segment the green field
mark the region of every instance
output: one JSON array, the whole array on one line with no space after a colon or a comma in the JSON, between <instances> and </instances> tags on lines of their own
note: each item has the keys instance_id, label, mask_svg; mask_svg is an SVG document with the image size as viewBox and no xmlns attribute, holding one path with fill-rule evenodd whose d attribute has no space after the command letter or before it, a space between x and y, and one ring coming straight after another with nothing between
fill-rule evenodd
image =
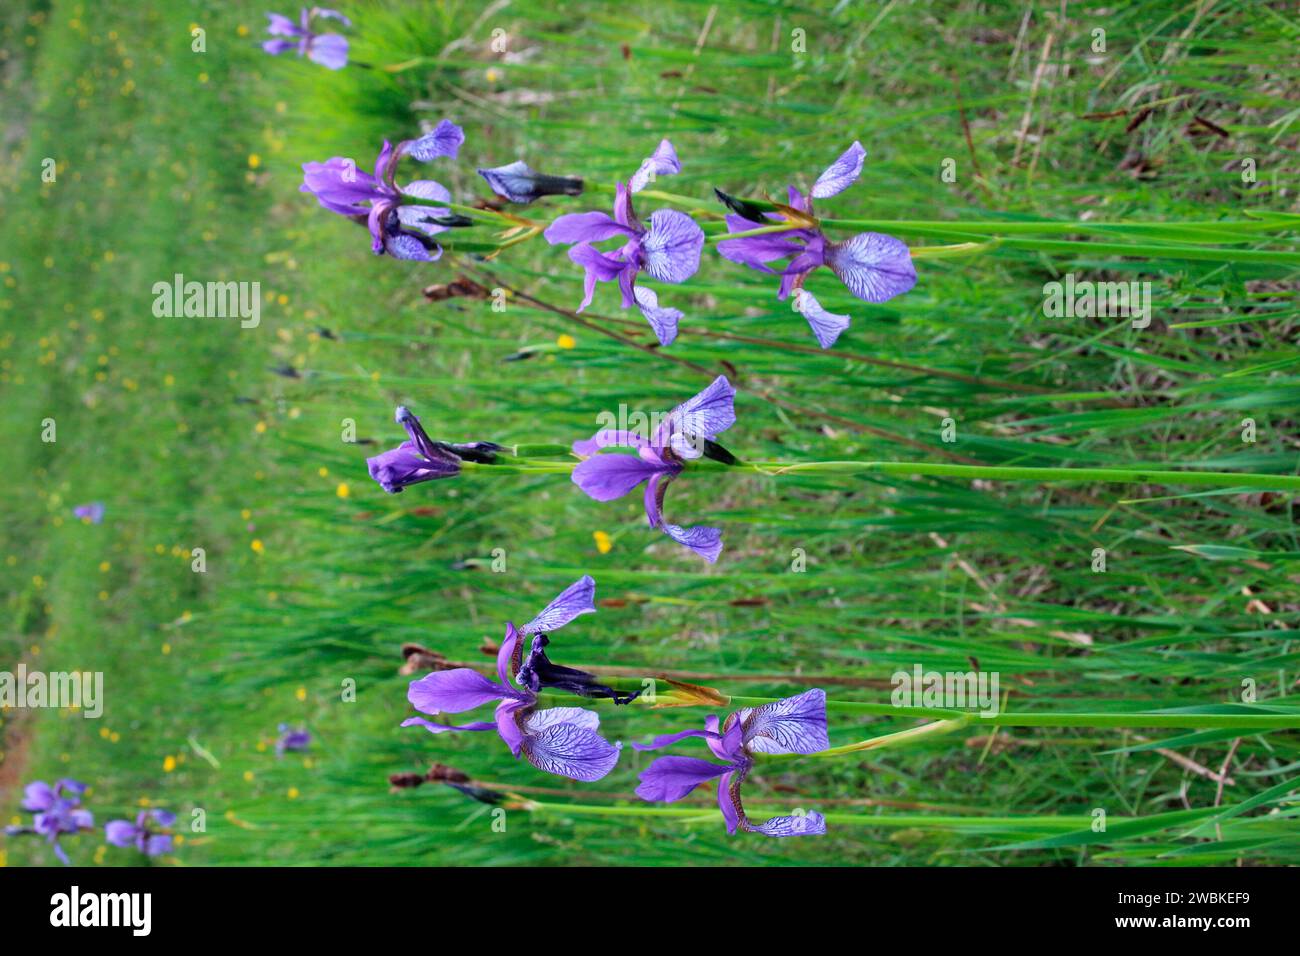
<instances>
[{"instance_id":1,"label":"green field","mask_svg":"<svg viewBox=\"0 0 1300 956\"><path fill-rule=\"evenodd\" d=\"M142 865L142 854L105 844L101 824L151 805L178 812L180 842L151 865L1271 865L1300 863L1300 562L1300 497L1250 482L1300 472L1300 19L1293 3L1140 1L1098 5L889 2L349 2L351 63L340 71L263 50L265 7L248 3L14 1L0 11L0 424L3 455L0 670L103 671L104 716L52 709L0 710L0 821L19 825L22 784L75 776L101 829L62 841L74 864ZM828 816L827 835L783 840L727 831L708 791L667 808L632 795L650 756L627 748L608 778L582 785L515 761L494 734L432 735L410 727L401 645L414 641L452 660L489 668L507 620L521 624L583 573L596 578L599 609L553 636L552 658L569 666L681 679L739 697L784 697L819 685L836 701L888 706L895 671L995 672L1016 725L963 727L895 749L760 765L744 790L751 817L815 808ZM299 192L303 163L343 155L368 170L383 140L410 140L446 117L466 130L460 157L402 169L441 182L466 206L492 195L475 169L523 159L544 172L585 177L588 192L506 210L538 221L599 208L666 135L677 146L682 174L657 181L716 234L723 209L712 193L784 201L787 182L806 186L857 138L868 152L859 184L816 207L834 220L865 220L912 245L919 284L883 305L860 303L825 269L808 281L823 305L854 320L826 351L768 277L706 251L695 278L657 291L686 315L667 349L607 283L581 315L582 271L538 237L485 259L474 242L494 228L459 229L435 264L371 255L368 234ZM669 411L722 374L736 386L736 423L721 439L744 462L899 461L1017 467L1245 472L1232 487L904 475L878 471L698 469L671 487L668 518L723 527L726 550L711 566L647 527L639 494L600 504L560 475L475 469L390 496L368 478L365 459L403 439L393 408L407 404L439 440L561 445L592 436L601 413ZM1045 315L1044 285L1065 278L1151 283L1152 321ZM260 319L156 317L153 286L179 273L191 280L260 283ZM629 743L693 726L721 708L614 708L600 702L605 735ZM848 706L831 708L832 746L919 726L916 716ZM437 783L395 790L388 779L437 762L505 795L505 812ZM0 864L58 865L41 840L0 837ZM423 290L461 277L504 296L444 298ZM311 750L276 757L279 724L309 728ZM75 519L74 505L104 502L101 525ZM670 201L637 198L642 215Z\"/></svg>"}]
</instances>

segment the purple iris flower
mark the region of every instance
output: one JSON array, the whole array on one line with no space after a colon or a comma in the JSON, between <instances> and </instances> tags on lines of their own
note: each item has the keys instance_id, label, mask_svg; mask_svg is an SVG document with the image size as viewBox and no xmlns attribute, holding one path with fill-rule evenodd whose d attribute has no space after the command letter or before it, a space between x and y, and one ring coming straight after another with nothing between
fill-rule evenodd
<instances>
[{"instance_id":1,"label":"purple iris flower","mask_svg":"<svg viewBox=\"0 0 1300 956\"><path fill-rule=\"evenodd\" d=\"M425 481L453 477L459 474L462 461L468 460L480 463L491 463L502 446L489 442L480 442L456 444L432 440L423 429L418 419L403 405L396 409L395 419L408 431L409 439L396 448L367 459L369 473L388 493L399 493L407 486Z\"/></svg>"},{"instance_id":2,"label":"purple iris flower","mask_svg":"<svg viewBox=\"0 0 1300 956\"><path fill-rule=\"evenodd\" d=\"M76 506L73 511L75 517L83 520L87 520L91 523L96 524L102 523L105 513L105 505L101 502L93 502Z\"/></svg>"},{"instance_id":3,"label":"purple iris flower","mask_svg":"<svg viewBox=\"0 0 1300 956\"><path fill-rule=\"evenodd\" d=\"M274 55L296 48L299 56L306 56L313 61L332 70L339 70L347 64L348 42L342 35L331 33L320 34L313 31L313 19L332 19L340 21L344 27L351 27L351 21L339 12L324 8L314 7L301 9L299 24L295 24L290 18L274 13L267 14L269 19L267 32L276 38L263 42L262 47L268 53Z\"/></svg>"},{"instance_id":4,"label":"purple iris flower","mask_svg":"<svg viewBox=\"0 0 1300 956\"><path fill-rule=\"evenodd\" d=\"M622 694L595 682L594 675L568 668L558 668L545 658L546 632L557 630L581 614L594 612L594 580L586 575L555 598L537 617L520 629L509 623L497 658L497 682L467 668L436 671L410 684L407 698L417 710L432 715L465 711L496 701L495 720L454 726L414 716L402 722L402 726L423 726L431 732L496 730L517 759L521 755L539 770L585 782L602 779L617 763L620 746L612 745L598 733L599 718L593 711L572 707L553 707L537 711L537 694L546 687L557 687L589 697L611 697L616 704L629 702L637 694ZM523 637L534 635L533 647L526 659L523 653ZM513 673L516 686L510 685Z\"/></svg>"},{"instance_id":5,"label":"purple iris flower","mask_svg":"<svg viewBox=\"0 0 1300 956\"><path fill-rule=\"evenodd\" d=\"M543 233L549 244L570 244L569 258L585 270L584 297L577 311L582 312L591 302L597 281L618 281L622 295L622 308L629 308L636 303L662 345L670 345L677 335L677 324L683 313L678 309L660 307L654 290L636 286L635 279L642 269L659 281L677 284L687 281L698 269L705 238L702 228L689 216L677 210L661 209L651 213L648 226L642 224L633 211L631 195L648 180L649 169L674 173L681 169L671 145L666 139L634 175L632 188L620 182L616 187L613 217L598 211L560 216ZM617 237L624 239L624 245L609 253L600 252L593 244Z\"/></svg>"},{"instance_id":6,"label":"purple iris flower","mask_svg":"<svg viewBox=\"0 0 1300 956\"><path fill-rule=\"evenodd\" d=\"M537 172L521 160L504 166L476 170L497 194L516 204L528 204L543 196L554 195L578 196L583 192L583 179L553 176Z\"/></svg>"},{"instance_id":7,"label":"purple iris flower","mask_svg":"<svg viewBox=\"0 0 1300 956\"><path fill-rule=\"evenodd\" d=\"M140 812L134 824L127 820L114 820L105 825L105 838L111 845L128 848L134 846L141 852L149 856L155 856L171 852L173 848L173 835L159 832L154 827L163 828L171 827L176 821L176 814L160 809L148 809Z\"/></svg>"},{"instance_id":8,"label":"purple iris flower","mask_svg":"<svg viewBox=\"0 0 1300 956\"><path fill-rule=\"evenodd\" d=\"M335 156L324 163L303 163L304 179L299 191L312 193L325 209L367 224L372 237L372 251L401 259L433 261L441 256L442 250L433 237L453 226L466 225L468 221L445 208L411 204L411 199L451 202L450 192L434 180L416 180L402 187L395 185L396 168L402 156L409 156L420 162L427 162L439 157L455 158L464 140L463 129L445 118L430 132L415 140L402 141L395 149L386 140L375 162L373 175L358 169L353 160Z\"/></svg>"},{"instance_id":9,"label":"purple iris flower","mask_svg":"<svg viewBox=\"0 0 1300 956\"><path fill-rule=\"evenodd\" d=\"M881 233L861 233L839 243L828 242L819 228L815 226L778 233L723 241L717 245L721 256L760 271L781 276L778 298L784 300L795 291L795 308L807 319L821 347L829 348L849 325L850 316L828 312L803 285L810 272L824 265L832 270L855 297L871 303L882 303L913 288L918 278L907 245L900 240ZM795 186L789 186L789 206L813 220L813 199L829 198L849 188L860 176L866 151L857 140L817 180L806 198ZM743 232L774 224L757 222L743 215L728 215L726 221L730 232ZM784 270L778 273L766 263L785 258L791 259ZM780 213L766 213L768 220L782 221L786 218Z\"/></svg>"},{"instance_id":10,"label":"purple iris flower","mask_svg":"<svg viewBox=\"0 0 1300 956\"><path fill-rule=\"evenodd\" d=\"M21 808L34 814L32 827L8 826L4 829L7 835L31 834L46 837L58 859L66 865L71 861L58 841L62 835L73 834L93 827L93 814L80 807L80 797L86 788L85 784L70 778L57 780L53 787L42 781L35 781L25 787Z\"/></svg>"},{"instance_id":11,"label":"purple iris flower","mask_svg":"<svg viewBox=\"0 0 1300 956\"><path fill-rule=\"evenodd\" d=\"M734 712L721 725L716 714L706 718L705 728L658 737L650 745L632 744L638 750L659 749L689 737L701 737L723 765L697 758L670 756L656 758L640 775L636 794L646 800L672 802L682 799L700 784L719 778L717 797L729 834L739 829L775 837L822 834L826 831L824 815L812 810L805 814L774 817L757 826L748 819L741 800L741 788L754 763L755 754L808 754L829 748L825 691L815 688L796 696Z\"/></svg>"},{"instance_id":12,"label":"purple iris flower","mask_svg":"<svg viewBox=\"0 0 1300 956\"><path fill-rule=\"evenodd\" d=\"M290 727L288 724L282 723L277 726L280 734L275 746L277 756L282 756L287 752L305 752L309 747L313 737L306 729Z\"/></svg>"},{"instance_id":13,"label":"purple iris flower","mask_svg":"<svg viewBox=\"0 0 1300 956\"><path fill-rule=\"evenodd\" d=\"M632 431L603 429L588 440L573 443L573 452L587 457L574 468L571 479L593 500L608 501L623 497L645 482L644 504L649 527L661 529L668 537L713 563L722 551L721 529L699 525L687 528L665 522L661 513L666 489L682 472L686 461L708 455L733 464L736 460L712 443L715 437L735 423L734 401L735 391L725 376L720 376L701 392L672 411L649 438ZM637 455L597 453L611 445L636 449Z\"/></svg>"}]
</instances>

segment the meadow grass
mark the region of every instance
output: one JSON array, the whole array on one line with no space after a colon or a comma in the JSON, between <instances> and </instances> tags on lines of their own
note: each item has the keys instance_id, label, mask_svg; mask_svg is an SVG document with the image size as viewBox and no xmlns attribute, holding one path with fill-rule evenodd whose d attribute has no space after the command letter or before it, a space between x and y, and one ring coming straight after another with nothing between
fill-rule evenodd
<instances>
[{"instance_id":1,"label":"meadow grass","mask_svg":"<svg viewBox=\"0 0 1300 956\"><path fill-rule=\"evenodd\" d=\"M354 65L337 73L260 51L261 5L18 3L2 15L4 129L0 297L5 471L0 662L105 672L108 704L100 721L64 711L4 712L0 812L15 816L20 782L70 775L89 781L98 823L150 804L207 816L166 864L1271 864L1300 862L1295 820L1300 753L1295 730L974 727L897 750L762 766L745 788L750 814L819 808L831 830L815 840L727 836L710 795L646 815L631 793L648 758L631 750L599 785L578 785L512 760L498 741L404 730L403 641L486 667L507 620L524 621L580 574L595 576L599 609L556 635L552 656L566 664L678 675L738 695L773 698L823 683L832 698L886 705L895 670L998 671L1011 712L1118 714L1228 705L1252 681L1261 707L1294 717L1300 590L1295 498L1285 493L1139 485L1007 483L873 474L686 475L667 496L670 520L723 526L727 550L709 567L645 526L638 498L600 505L560 476L471 474L388 496L367 478L364 459L401 438L392 408L407 403L439 439L563 443L590 436L602 411L666 411L724 373L738 386L737 421L724 443L745 461L869 460L1296 473L1300 395L1296 301L1297 17L1287 4L1127 2L1096 9L964 3L517 3L352 3ZM760 199L809 182L856 137L869 151L861 183L817 208L834 222L906 221L893 232L918 247L973 241L969 254L918 259L917 289L882 306L857 302L825 272L809 287L853 326L825 352L766 277L707 253L695 280L659 293L687 313L679 340L666 350L607 287L580 318L581 276L561 250L526 242L489 261L453 249L433 266L371 256L366 234L298 193L301 163L342 154L368 168L383 139L406 139L445 116L466 128L462 157L427 167L457 198L489 195L474 169L514 160L612 185L670 135L684 170L654 187L717 207L711 189ZM1153 283L1153 323L1044 316L1044 284L1067 274ZM173 276L262 283L262 321L154 318L151 287ZM390 793L386 778L439 761L512 796L501 833L490 808L438 784ZM700 723L706 710L601 709L609 737L631 741ZM915 726L914 717L832 711L832 745ZM474 297L428 302L421 289L462 275L509 292L504 312ZM75 863L138 864L139 856L87 834L67 842ZM311 753L276 758L272 747L281 721L312 729ZM540 219L609 205L592 192L522 210ZM0 849L10 865L54 862L45 846L11 838ZM74 521L71 507L97 499L108 506L103 525ZM191 25L206 29L207 52L191 52ZM504 58L488 46L496 28L510 36ZM42 158L57 160L57 182L41 182ZM57 420L57 443L39 440L44 418Z\"/></svg>"}]
</instances>

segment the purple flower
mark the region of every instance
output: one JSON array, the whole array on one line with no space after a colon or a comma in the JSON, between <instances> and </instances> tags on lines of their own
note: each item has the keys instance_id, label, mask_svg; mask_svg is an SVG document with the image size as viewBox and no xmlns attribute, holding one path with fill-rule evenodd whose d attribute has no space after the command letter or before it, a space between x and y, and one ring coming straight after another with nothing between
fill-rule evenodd
<instances>
[{"instance_id":1,"label":"purple flower","mask_svg":"<svg viewBox=\"0 0 1300 956\"><path fill-rule=\"evenodd\" d=\"M653 154L645 159L629 181L630 192L636 193L642 190L659 175L672 175L680 173L681 166L673 146L669 140L665 138L660 143Z\"/></svg>"},{"instance_id":2,"label":"purple flower","mask_svg":"<svg viewBox=\"0 0 1300 956\"><path fill-rule=\"evenodd\" d=\"M311 734L305 729L291 727L287 724L282 723L277 726L280 734L275 746L277 756L282 756L287 752L305 752L309 747L312 740Z\"/></svg>"},{"instance_id":3,"label":"purple flower","mask_svg":"<svg viewBox=\"0 0 1300 956\"><path fill-rule=\"evenodd\" d=\"M459 474L461 462L467 460L482 463L491 463L502 446L489 442L455 444L431 440L418 420L404 405L396 409L396 421L406 429L409 439L396 448L367 459L369 473L388 493L399 493L407 486L425 481L453 477Z\"/></svg>"},{"instance_id":4,"label":"purple flower","mask_svg":"<svg viewBox=\"0 0 1300 956\"><path fill-rule=\"evenodd\" d=\"M149 856L155 856L170 852L173 848L173 835L155 831L154 827L166 828L172 826L176 820L175 814L164 810L156 809L147 809L139 813L134 824L127 820L114 820L105 825L105 839L112 845L128 848L134 846L141 852Z\"/></svg>"},{"instance_id":5,"label":"purple flower","mask_svg":"<svg viewBox=\"0 0 1300 956\"><path fill-rule=\"evenodd\" d=\"M553 665L545 658L546 632L557 630L581 614L594 612L594 580L586 575L555 598L536 618L519 630L510 622L497 658L497 682L467 668L436 671L410 684L407 698L417 710L432 715L463 712L496 701L495 721L470 723L457 726L434 722L422 717L407 718L401 726L423 726L431 732L496 730L517 759L521 755L540 770L586 782L602 779L616 764L620 747L611 744L598 734L599 718L593 711L571 707L553 707L537 711L537 693L545 687L559 687L589 697L611 697L616 704L629 702L637 694L623 694L596 683L594 675ZM525 660L521 640L528 635L535 635L531 652ZM517 687L510 685L513 673Z\"/></svg>"},{"instance_id":6,"label":"purple flower","mask_svg":"<svg viewBox=\"0 0 1300 956\"><path fill-rule=\"evenodd\" d=\"M274 13L267 14L269 21L267 32L276 38L263 42L263 49L269 54L278 55L296 47L299 56L306 56L313 61L332 70L339 70L347 64L348 42L342 35L331 33L320 34L313 31L313 19L336 19L346 27L351 27L349 19L337 11L316 7L301 9L299 24L295 24L290 18Z\"/></svg>"},{"instance_id":7,"label":"purple flower","mask_svg":"<svg viewBox=\"0 0 1300 956\"><path fill-rule=\"evenodd\" d=\"M445 156L455 158L464 140L464 130L445 118L430 132L416 140L402 141L395 149L386 140L375 162L373 175L359 170L353 160L335 156L324 163L303 163L304 179L299 191L312 193L325 209L367 224L372 237L372 251L401 259L435 261L443 251L432 237L454 226L465 225L469 222L446 208L412 204L411 199L451 202L450 191L434 180L416 180L401 188L395 185L396 166L404 155L422 162Z\"/></svg>"},{"instance_id":8,"label":"purple flower","mask_svg":"<svg viewBox=\"0 0 1300 956\"><path fill-rule=\"evenodd\" d=\"M583 192L583 179L552 176L537 172L521 160L504 166L487 169L478 168L478 172L495 192L515 204L528 204L543 196L554 195L578 196Z\"/></svg>"},{"instance_id":9,"label":"purple flower","mask_svg":"<svg viewBox=\"0 0 1300 956\"><path fill-rule=\"evenodd\" d=\"M639 222L633 209L631 194L638 190L617 183L613 217L598 211L560 216L543 233L549 244L570 244L569 257L585 271L584 294L579 313L590 304L597 281L618 281L624 309L636 304L655 332L661 345L669 345L676 338L680 310L660 307L654 290L637 287L634 280L642 269L659 281L677 284L688 280L698 269L705 237L702 229L691 217L677 210L660 209L651 214L648 227ZM674 173L681 168L670 143L665 139L652 157L647 159L632 180L644 185L651 169ZM625 244L608 254L600 251L592 244L619 237Z\"/></svg>"},{"instance_id":10,"label":"purple flower","mask_svg":"<svg viewBox=\"0 0 1300 956\"><path fill-rule=\"evenodd\" d=\"M850 317L829 312L803 286L808 274L824 265L835 273L854 296L867 302L882 303L913 288L918 278L907 246L899 239L880 233L861 233L839 243L829 243L816 225L786 232L721 241L717 249L723 257L760 271L781 276L778 298L782 301L795 291L795 308L807 319L821 347L829 348L849 325ZM789 206L815 223L812 200L833 197L858 180L866 152L857 140L817 180L807 198L795 186L789 186ZM742 215L729 215L726 220L730 233L752 230L772 223L761 223ZM778 273L766 264L786 257L790 260L785 269ZM787 219L782 213L767 213L768 218L779 222ZM729 202L737 211L744 206Z\"/></svg>"},{"instance_id":11,"label":"purple flower","mask_svg":"<svg viewBox=\"0 0 1300 956\"><path fill-rule=\"evenodd\" d=\"M649 527L661 529L668 537L714 563L722 550L721 529L703 526L683 527L665 522L661 513L667 486L681 474L686 461L708 455L733 464L736 460L712 443L715 437L735 423L734 401L735 391L725 376L719 376L703 391L672 411L649 439L635 432L610 429L599 430L590 440L573 443L573 452L587 457L573 470L572 479L593 500L608 501L623 497L645 482L644 503ZM611 445L636 449L637 455L597 453Z\"/></svg>"},{"instance_id":12,"label":"purple flower","mask_svg":"<svg viewBox=\"0 0 1300 956\"><path fill-rule=\"evenodd\" d=\"M656 758L640 775L636 794L646 800L673 802L681 799L702 783L718 778L717 800L730 834L738 829L778 837L826 833L825 818L816 811L772 818L757 826L749 821L741 801L741 788L758 754L809 754L828 748L825 691L814 688L796 696L734 712L721 725L716 715L706 717L705 728L658 737L650 745L632 744L638 750L659 749L689 737L702 737L715 757L726 762L722 765L698 758L668 756Z\"/></svg>"},{"instance_id":13,"label":"purple flower","mask_svg":"<svg viewBox=\"0 0 1300 956\"><path fill-rule=\"evenodd\" d=\"M105 505L101 502L93 502L76 506L73 510L74 516L85 521L95 524L102 523L105 513Z\"/></svg>"},{"instance_id":14,"label":"purple flower","mask_svg":"<svg viewBox=\"0 0 1300 956\"><path fill-rule=\"evenodd\" d=\"M8 826L4 829L7 835L31 834L45 837L51 845L56 856L66 865L71 861L58 841L61 835L72 834L93 827L93 814L80 807L80 796L86 790L86 785L69 777L57 781L53 787L42 781L35 781L25 787L21 808L34 814L32 827Z\"/></svg>"}]
</instances>

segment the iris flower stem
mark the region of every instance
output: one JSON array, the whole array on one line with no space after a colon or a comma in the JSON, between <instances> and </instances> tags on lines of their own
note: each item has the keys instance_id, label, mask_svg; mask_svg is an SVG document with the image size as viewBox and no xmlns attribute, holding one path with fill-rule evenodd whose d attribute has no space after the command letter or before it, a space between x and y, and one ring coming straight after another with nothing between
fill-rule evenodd
<instances>
[{"instance_id":1,"label":"iris flower stem","mask_svg":"<svg viewBox=\"0 0 1300 956\"><path fill-rule=\"evenodd\" d=\"M906 477L943 477L970 480L1049 482L1099 482L1103 483L1176 485L1300 492L1300 475L1259 474L1255 473L1183 470L1178 471L1140 468L1044 467L951 464L947 463L896 461L744 462L729 466L715 461L695 460L688 465L688 470L757 473L777 477L803 473L836 475L881 474ZM466 461L465 470L488 468L503 473L569 473L578 461L558 462L520 459L509 464L475 466Z\"/></svg>"},{"instance_id":2,"label":"iris flower stem","mask_svg":"<svg viewBox=\"0 0 1300 956\"><path fill-rule=\"evenodd\" d=\"M959 724L975 730L981 727L1142 728L1208 729L1236 729L1247 733L1300 728L1300 713L1261 713L1249 712L1203 713L1170 711L1125 713L1065 712L1056 711L979 713L944 708L897 706L893 704L826 699L827 712L864 716L883 716L903 718L924 718L948 724L942 731L934 724L899 733L911 735L901 739L912 740L924 728L930 735L957 730ZM623 706L636 706L667 710L683 707L710 707L716 709L755 707L778 701L783 698L732 695L721 700L686 699L670 688L655 695L644 695ZM544 691L540 696L549 703L573 704L572 695ZM637 688L649 685L653 679L609 680L610 686ZM869 740L848 746L847 751L883 746ZM608 698L590 700L597 706L616 706Z\"/></svg>"}]
</instances>

